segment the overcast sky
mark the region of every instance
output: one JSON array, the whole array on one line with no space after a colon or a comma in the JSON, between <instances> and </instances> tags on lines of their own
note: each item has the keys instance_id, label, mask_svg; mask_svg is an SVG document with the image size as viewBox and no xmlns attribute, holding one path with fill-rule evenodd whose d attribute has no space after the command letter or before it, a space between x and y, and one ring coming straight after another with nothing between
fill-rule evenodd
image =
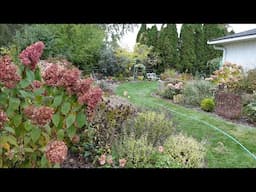
<instances>
[{"instance_id":1,"label":"overcast sky","mask_svg":"<svg viewBox=\"0 0 256 192\"><path fill-rule=\"evenodd\" d=\"M136 38L137 34L140 27L140 24L139 27L134 29L134 31L132 32L127 33L121 40L120 42L120 46L127 49L132 50L133 50L134 44L135 46ZM230 25L236 33L248 30L255 28L256 28L256 24L230 24ZM177 24L177 29L179 34L181 28L181 24ZM162 24L157 24L157 28L160 29L161 25ZM154 24L147 24L147 27L150 27Z\"/></svg>"}]
</instances>

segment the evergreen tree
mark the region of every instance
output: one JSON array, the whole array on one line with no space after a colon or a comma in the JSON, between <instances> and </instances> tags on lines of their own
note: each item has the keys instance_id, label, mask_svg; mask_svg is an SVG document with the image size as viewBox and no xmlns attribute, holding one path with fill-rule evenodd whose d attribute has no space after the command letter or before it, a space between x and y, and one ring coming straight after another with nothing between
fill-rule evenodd
<instances>
[{"instance_id":1,"label":"evergreen tree","mask_svg":"<svg viewBox=\"0 0 256 192\"><path fill-rule=\"evenodd\" d=\"M147 40L146 45L150 47L150 46L154 46L152 47L156 48L158 39L158 31L156 25L154 25L149 29L147 31Z\"/></svg>"},{"instance_id":2,"label":"evergreen tree","mask_svg":"<svg viewBox=\"0 0 256 192\"><path fill-rule=\"evenodd\" d=\"M136 39L136 43L141 43L141 40L143 39L141 39L143 35L143 33L144 35L147 30L146 25L147 24L142 24L138 32Z\"/></svg>"},{"instance_id":3,"label":"evergreen tree","mask_svg":"<svg viewBox=\"0 0 256 192\"><path fill-rule=\"evenodd\" d=\"M222 56L223 52L219 50L215 50L213 46L207 44L207 41L220 37L227 35L228 35L227 26L228 25L222 24L204 24L203 29L204 27L204 37L205 49L204 53L205 61L203 62L207 63L211 60ZM217 68L219 67L217 66L212 66L208 65L205 71L208 75L209 74Z\"/></svg>"},{"instance_id":4,"label":"evergreen tree","mask_svg":"<svg viewBox=\"0 0 256 192\"><path fill-rule=\"evenodd\" d=\"M197 70L196 71L203 75L206 68L206 64L204 54L205 45L204 40L203 25L201 24L195 24L193 25L194 29L194 40L195 46L194 44L196 58L195 62L195 66L193 67Z\"/></svg>"},{"instance_id":5,"label":"evergreen tree","mask_svg":"<svg viewBox=\"0 0 256 192\"><path fill-rule=\"evenodd\" d=\"M176 65L178 58L177 48L178 42L178 35L177 31L176 24L167 24L166 28L162 26L159 34L159 38L157 43L157 50L161 58L161 63L160 70L162 71L167 68L174 68Z\"/></svg>"},{"instance_id":6,"label":"evergreen tree","mask_svg":"<svg viewBox=\"0 0 256 192\"><path fill-rule=\"evenodd\" d=\"M180 41L180 60L176 67L181 72L195 73L196 69L195 63L196 63L195 43L194 34L194 30L193 25L189 24L183 24L181 28Z\"/></svg>"}]
</instances>

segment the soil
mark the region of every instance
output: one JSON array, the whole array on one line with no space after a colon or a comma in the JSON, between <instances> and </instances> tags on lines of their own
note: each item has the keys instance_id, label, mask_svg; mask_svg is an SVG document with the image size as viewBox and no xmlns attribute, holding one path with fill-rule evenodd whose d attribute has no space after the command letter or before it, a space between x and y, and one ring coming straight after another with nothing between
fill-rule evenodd
<instances>
[{"instance_id":1,"label":"soil","mask_svg":"<svg viewBox=\"0 0 256 192\"><path fill-rule=\"evenodd\" d=\"M86 162L86 161L83 157L76 155L73 154L69 152L68 155L67 159L61 164L61 168L93 168L93 165L90 163Z\"/></svg>"}]
</instances>

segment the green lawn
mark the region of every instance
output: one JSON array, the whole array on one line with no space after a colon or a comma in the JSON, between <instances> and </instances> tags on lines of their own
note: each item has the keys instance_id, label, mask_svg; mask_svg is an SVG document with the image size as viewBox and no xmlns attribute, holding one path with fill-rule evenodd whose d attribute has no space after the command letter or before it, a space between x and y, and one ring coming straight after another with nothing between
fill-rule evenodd
<instances>
[{"instance_id":1,"label":"green lawn","mask_svg":"<svg viewBox=\"0 0 256 192\"><path fill-rule=\"evenodd\" d=\"M216 127L224 131L235 138L252 153L256 155L256 128L252 127L234 124L217 117L209 113L203 112L199 112L193 109L189 109L169 102L162 99L151 96L151 93L155 92L157 88L157 82L130 82L128 83L124 83L117 87L116 92L118 95L123 96L123 91L128 91L129 99L131 102L140 107L150 108L160 110L167 111L171 113L174 122L175 122L177 130L181 131L186 134L192 136L198 140L202 140L206 142L207 154L206 158L207 160L207 167L212 168L245 168L249 167L252 168L256 167L256 160L249 154L238 144L225 135L216 130L207 124L207 123ZM176 111L177 113L172 112L170 110ZM197 119L201 120L203 121L198 121Z\"/></svg>"}]
</instances>

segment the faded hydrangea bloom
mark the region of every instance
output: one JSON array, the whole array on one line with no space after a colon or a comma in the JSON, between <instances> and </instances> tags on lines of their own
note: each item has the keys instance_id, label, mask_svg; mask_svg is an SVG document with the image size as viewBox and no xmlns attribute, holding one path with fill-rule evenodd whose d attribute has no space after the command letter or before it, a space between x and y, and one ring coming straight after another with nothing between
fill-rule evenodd
<instances>
[{"instance_id":1,"label":"faded hydrangea bloom","mask_svg":"<svg viewBox=\"0 0 256 192\"><path fill-rule=\"evenodd\" d=\"M30 69L34 71L36 67L37 62L38 63L41 56L43 52L43 50L45 46L43 42L41 41L39 41L29 46L24 50L20 53L19 57L21 61L24 65L29 67Z\"/></svg>"},{"instance_id":2,"label":"faded hydrangea bloom","mask_svg":"<svg viewBox=\"0 0 256 192\"><path fill-rule=\"evenodd\" d=\"M0 58L0 82L4 84L5 87L10 88L14 88L16 85L21 79L19 75L17 73L17 69L16 65L15 65L11 62L11 58L8 56L4 56Z\"/></svg>"},{"instance_id":3,"label":"faded hydrangea bloom","mask_svg":"<svg viewBox=\"0 0 256 192\"><path fill-rule=\"evenodd\" d=\"M5 123L6 122L9 120L6 114L3 110L0 109L0 131L3 127L3 126Z\"/></svg>"},{"instance_id":4,"label":"faded hydrangea bloom","mask_svg":"<svg viewBox=\"0 0 256 192\"><path fill-rule=\"evenodd\" d=\"M104 165L106 162L106 155L104 154L100 156L99 161L100 165Z\"/></svg>"},{"instance_id":5,"label":"faded hydrangea bloom","mask_svg":"<svg viewBox=\"0 0 256 192\"><path fill-rule=\"evenodd\" d=\"M120 167L124 167L127 161L126 159L119 159L119 165Z\"/></svg>"},{"instance_id":6,"label":"faded hydrangea bloom","mask_svg":"<svg viewBox=\"0 0 256 192\"><path fill-rule=\"evenodd\" d=\"M158 149L158 150L161 154L164 150L164 147L163 146L159 146Z\"/></svg>"},{"instance_id":7,"label":"faded hydrangea bloom","mask_svg":"<svg viewBox=\"0 0 256 192\"><path fill-rule=\"evenodd\" d=\"M43 126L50 122L54 113L54 109L46 106L37 107L31 106L27 107L24 110L25 115L35 124L41 126Z\"/></svg>"},{"instance_id":8,"label":"faded hydrangea bloom","mask_svg":"<svg viewBox=\"0 0 256 192\"><path fill-rule=\"evenodd\" d=\"M107 163L110 165L114 164L113 163L113 159L111 155L110 154L107 158Z\"/></svg>"},{"instance_id":9,"label":"faded hydrangea bloom","mask_svg":"<svg viewBox=\"0 0 256 192\"><path fill-rule=\"evenodd\" d=\"M43 84L41 81L35 80L32 82L32 85L33 89L37 89L41 87Z\"/></svg>"},{"instance_id":10,"label":"faded hydrangea bloom","mask_svg":"<svg viewBox=\"0 0 256 192\"><path fill-rule=\"evenodd\" d=\"M90 78L86 78L88 79L79 79L81 80L77 81L76 86L76 92L77 96L80 96L84 94L89 90L91 85L93 82L94 81Z\"/></svg>"},{"instance_id":11,"label":"faded hydrangea bloom","mask_svg":"<svg viewBox=\"0 0 256 192\"><path fill-rule=\"evenodd\" d=\"M49 142L46 147L46 157L49 162L54 163L61 163L66 159L68 151L68 149L66 145L63 141L51 141L53 142Z\"/></svg>"},{"instance_id":12,"label":"faded hydrangea bloom","mask_svg":"<svg viewBox=\"0 0 256 192\"><path fill-rule=\"evenodd\" d=\"M53 86L59 86L59 83L62 77L64 72L64 68L56 64L49 64L47 68L45 70L42 76L43 80L44 80L46 85Z\"/></svg>"}]
</instances>

